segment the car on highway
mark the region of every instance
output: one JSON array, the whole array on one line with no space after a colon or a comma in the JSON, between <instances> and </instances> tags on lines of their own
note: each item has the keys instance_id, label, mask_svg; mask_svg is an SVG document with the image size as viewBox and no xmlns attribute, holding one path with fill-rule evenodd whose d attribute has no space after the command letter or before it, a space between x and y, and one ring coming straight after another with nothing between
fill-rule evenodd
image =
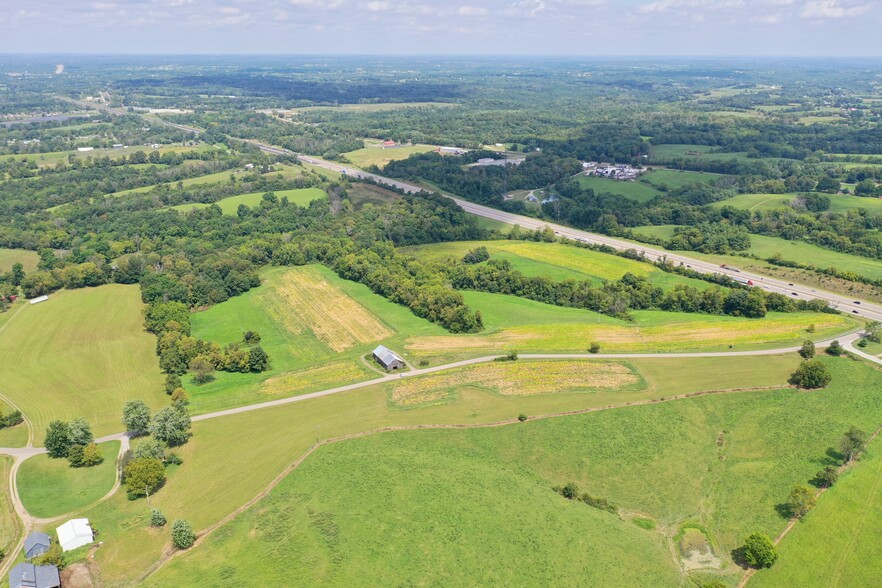
<instances>
[{"instance_id":1,"label":"car on highway","mask_svg":"<svg viewBox=\"0 0 882 588\"><path fill-rule=\"evenodd\" d=\"M855 314L859 314L857 310L852 310L852 313Z\"/></svg>"},{"instance_id":2,"label":"car on highway","mask_svg":"<svg viewBox=\"0 0 882 588\"><path fill-rule=\"evenodd\" d=\"M794 296L798 296L800 295L796 292L792 292L790 293Z\"/></svg>"},{"instance_id":3,"label":"car on highway","mask_svg":"<svg viewBox=\"0 0 882 588\"><path fill-rule=\"evenodd\" d=\"M856 300L852 302L855 303L853 304L860 305L861 303L861 301L858 301Z\"/></svg>"}]
</instances>

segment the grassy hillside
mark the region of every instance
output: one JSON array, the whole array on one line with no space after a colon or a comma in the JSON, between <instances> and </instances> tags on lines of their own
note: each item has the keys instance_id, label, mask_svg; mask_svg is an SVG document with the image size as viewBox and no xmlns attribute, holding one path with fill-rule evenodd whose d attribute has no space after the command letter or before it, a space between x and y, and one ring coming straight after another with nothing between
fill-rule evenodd
<instances>
[{"instance_id":1,"label":"grassy hillside","mask_svg":"<svg viewBox=\"0 0 882 588\"><path fill-rule=\"evenodd\" d=\"M96 436L118 432L122 406L129 399L140 398L155 408L167 403L155 350L155 338L144 331L139 290L137 286L106 285L97 288L63 291L50 295L49 300L38 305L24 305L13 321L8 322L0 335L0 362L3 366L2 393L18 405L35 427L36 442L41 444L46 426L54 419L68 420L81 416L88 419Z\"/></svg>"},{"instance_id":2,"label":"grassy hillside","mask_svg":"<svg viewBox=\"0 0 882 588\"><path fill-rule=\"evenodd\" d=\"M19 249L10 249L0 248L0 273L9 272L15 263L20 263L23 265L25 272L30 272L36 270L39 261L39 257L35 251Z\"/></svg>"},{"instance_id":3,"label":"grassy hillside","mask_svg":"<svg viewBox=\"0 0 882 588\"><path fill-rule=\"evenodd\" d=\"M44 454L30 458L21 465L17 478L17 487L22 503L32 516L44 518L59 516L85 507L95 502L105 495L115 484L117 472L116 461L119 451L119 441L99 444L104 458L102 463L93 467L71 468L66 458L53 459Z\"/></svg>"},{"instance_id":4,"label":"grassy hillside","mask_svg":"<svg viewBox=\"0 0 882 588\"><path fill-rule=\"evenodd\" d=\"M788 356L731 358L723 364L694 359L668 360L662 366L657 359L630 361L647 383L645 391L595 393L571 392L565 388L548 395L506 396L473 387L461 387L451 401L402 410L390 403L391 386L377 386L279 407L194 423L194 437L179 451L186 463L170 474L168 484L150 500L170 518L185 517L198 529L206 528L256 496L281 472L319 440L391 426L437 424L478 424L513 418L521 412L531 415L590 409L608 405L719 388L729 382L742 386L783 386L799 359L794 353ZM135 576L154 563L168 535L149 530L143 502L129 502L123 495L85 513L104 533L105 547L97 552L104 579L110 583ZM230 439L245 439L239 451L229 452Z\"/></svg>"},{"instance_id":5,"label":"grassy hillside","mask_svg":"<svg viewBox=\"0 0 882 588\"><path fill-rule=\"evenodd\" d=\"M267 498L210 537L207 543L168 566L152 579L153 585L184 583L193 569L240 578L274 579L286 571L297 574L299 584L346 584L360 566L367 584L385 584L390 567L416 583L423 577L420 570L462 570L473 575L483 570L503 582L533 556L520 548L521 523L541 512L556 534L531 545L546 561L559 551L567 557L552 567L525 565L541 584L548 570L557 570L556 584L581 584L588 578L596 584L678 586L678 576L663 576L668 564L649 547L665 541L687 519L707 528L713 548L724 564L721 578L733 584L741 570L727 563L729 552L753 531L775 535L788 523L777 508L794 485L809 480L829 459L827 451L851 424L870 430L882 419L882 373L847 359L825 359L835 376L829 389L812 393L784 390L709 396L482 429L402 432L343 442L315 453ZM625 510L656 521L658 531L635 536L632 527L603 512L584 513L585 506L562 501L550 487L571 481ZM579 551L604 543L587 563L571 569L566 562L579 561ZM412 417L451 409L455 404L396 413ZM641 553L642 562L617 553L611 546L629 546L629 553ZM268 558L266 553L279 553L314 565L289 565L288 557ZM303 429L311 412L304 406L296 408ZM204 423L199 428L205 439L214 424ZM487 558L485 546L497 543L493 558ZM621 575L634 568L643 573L630 579ZM398 562L394 566L366 564L378 560ZM264 426L277 418L267 411ZM569 533L580 533L575 545ZM221 559L231 569L221 572Z\"/></svg>"},{"instance_id":6,"label":"grassy hillside","mask_svg":"<svg viewBox=\"0 0 882 588\"><path fill-rule=\"evenodd\" d=\"M259 205L265 192L257 192L227 197L216 202L225 215L235 215L240 205L251 207ZM306 207L311 201L326 198L326 193L321 188L304 188L273 192L279 199L286 197L290 202ZM211 204L199 203L191 203L170 207L183 212L196 209L207 208Z\"/></svg>"},{"instance_id":7,"label":"grassy hillside","mask_svg":"<svg viewBox=\"0 0 882 588\"><path fill-rule=\"evenodd\" d=\"M860 462L823 495L817 508L804 518L784 539L779 547L780 560L772 569L758 573L750 583L750 587L799 586L807 588L826 586L877 586L882 584L882 563L877 556L879 549L878 529L882 526L882 495L879 490L882 479L882 455L879 442L875 441Z\"/></svg>"},{"instance_id":8,"label":"grassy hillside","mask_svg":"<svg viewBox=\"0 0 882 588\"><path fill-rule=\"evenodd\" d=\"M14 557L18 554L11 554L10 551L17 536L19 531L19 522L11 501L9 493L4 486L4 490L0 495L0 550L4 551L8 557ZM9 479L9 473L13 462L12 458L5 456L0 456L0 475L5 484Z\"/></svg>"}]
</instances>

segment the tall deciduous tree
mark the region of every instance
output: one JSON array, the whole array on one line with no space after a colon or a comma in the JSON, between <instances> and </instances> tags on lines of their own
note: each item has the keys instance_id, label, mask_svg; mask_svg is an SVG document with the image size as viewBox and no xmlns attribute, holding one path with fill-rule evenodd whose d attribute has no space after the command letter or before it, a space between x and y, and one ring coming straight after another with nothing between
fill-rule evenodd
<instances>
[{"instance_id":1,"label":"tall deciduous tree","mask_svg":"<svg viewBox=\"0 0 882 588\"><path fill-rule=\"evenodd\" d=\"M171 446L180 445L186 442L189 436L191 421L189 416L183 409L176 406L170 406L162 409L156 413L150 425L150 431L156 440L166 443Z\"/></svg>"},{"instance_id":2,"label":"tall deciduous tree","mask_svg":"<svg viewBox=\"0 0 882 588\"><path fill-rule=\"evenodd\" d=\"M844 458L845 464L849 463L860 453L865 449L868 437L864 431L852 426L841 439L839 447L840 451Z\"/></svg>"},{"instance_id":3,"label":"tall deciduous tree","mask_svg":"<svg viewBox=\"0 0 882 588\"><path fill-rule=\"evenodd\" d=\"M128 432L136 436L145 434L149 431L149 427L151 416L149 407L142 400L131 400L126 403L123 408L123 416L122 421Z\"/></svg>"}]
</instances>

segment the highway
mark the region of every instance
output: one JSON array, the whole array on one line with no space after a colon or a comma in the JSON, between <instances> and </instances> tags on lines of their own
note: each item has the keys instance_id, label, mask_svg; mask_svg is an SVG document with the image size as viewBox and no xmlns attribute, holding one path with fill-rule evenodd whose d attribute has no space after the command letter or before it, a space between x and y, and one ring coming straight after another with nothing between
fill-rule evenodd
<instances>
[{"instance_id":1,"label":"highway","mask_svg":"<svg viewBox=\"0 0 882 588\"><path fill-rule=\"evenodd\" d=\"M446 195L458 204L465 211L475 215L532 230L549 227L559 236L587 243L607 245L618 250L636 250L653 262L664 259L675 264L682 264L697 272L707 274L722 274L734 279L753 281L753 285L770 292L776 292L794 299L810 300L815 299L825 300L831 306L841 311L867 319L882 321L882 305L834 293L797 283L793 283L741 270L730 265L723 267L711 262L699 260L686 255L572 228L542 220L506 212L471 202L454 196ZM412 193L427 190L417 185L373 174L315 157L296 154L287 150L254 142L260 148L269 153L284 155L296 155L301 161L356 178L367 179Z\"/></svg>"}]
</instances>

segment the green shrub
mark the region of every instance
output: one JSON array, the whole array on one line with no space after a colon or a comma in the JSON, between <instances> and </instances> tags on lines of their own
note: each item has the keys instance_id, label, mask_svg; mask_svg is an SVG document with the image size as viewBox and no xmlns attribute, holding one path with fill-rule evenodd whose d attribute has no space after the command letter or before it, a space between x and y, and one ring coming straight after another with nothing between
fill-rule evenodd
<instances>
[{"instance_id":1,"label":"green shrub","mask_svg":"<svg viewBox=\"0 0 882 588\"><path fill-rule=\"evenodd\" d=\"M195 542L196 536L188 522L181 519L177 519L172 524L172 532L171 530L172 541L175 547L179 549L186 549L192 546Z\"/></svg>"},{"instance_id":2,"label":"green shrub","mask_svg":"<svg viewBox=\"0 0 882 588\"><path fill-rule=\"evenodd\" d=\"M774 545L767 535L760 533L754 533L747 538L743 547L743 555L745 563L750 566L756 568L767 568L772 566L778 559L778 554Z\"/></svg>"},{"instance_id":3,"label":"green shrub","mask_svg":"<svg viewBox=\"0 0 882 588\"><path fill-rule=\"evenodd\" d=\"M151 511L150 526L155 527L160 527L164 526L167 522L166 518L162 511L157 508L153 508Z\"/></svg>"},{"instance_id":4,"label":"green shrub","mask_svg":"<svg viewBox=\"0 0 882 588\"><path fill-rule=\"evenodd\" d=\"M799 388L806 389L816 389L826 387L830 382L832 377L826 365L817 359L813 359L803 362L791 376L789 382Z\"/></svg>"}]
</instances>

